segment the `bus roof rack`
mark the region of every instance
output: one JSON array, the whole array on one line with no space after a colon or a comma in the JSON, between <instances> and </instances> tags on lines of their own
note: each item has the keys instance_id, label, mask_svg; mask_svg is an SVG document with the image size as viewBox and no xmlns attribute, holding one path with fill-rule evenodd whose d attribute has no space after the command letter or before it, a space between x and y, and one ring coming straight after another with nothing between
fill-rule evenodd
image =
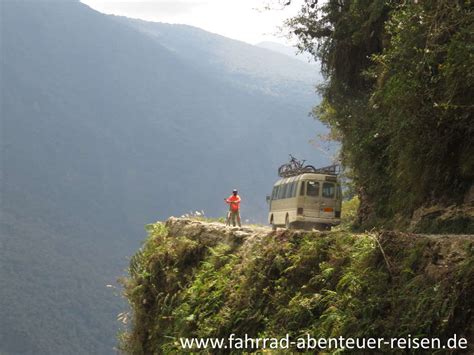
<instances>
[{"instance_id":1,"label":"bus roof rack","mask_svg":"<svg viewBox=\"0 0 474 355\"><path fill-rule=\"evenodd\" d=\"M341 167L339 164L335 164L328 166L317 168L311 165L304 165L305 160L299 161L290 154L290 162L286 164L281 165L278 170L278 175L281 177L286 178L300 175L306 173L315 173L331 175L337 175L341 172Z\"/></svg>"},{"instance_id":2,"label":"bus roof rack","mask_svg":"<svg viewBox=\"0 0 474 355\"><path fill-rule=\"evenodd\" d=\"M316 173L325 174L336 175L340 174L341 170L341 166L338 164L335 164L331 165L319 168L316 168L314 172Z\"/></svg>"}]
</instances>

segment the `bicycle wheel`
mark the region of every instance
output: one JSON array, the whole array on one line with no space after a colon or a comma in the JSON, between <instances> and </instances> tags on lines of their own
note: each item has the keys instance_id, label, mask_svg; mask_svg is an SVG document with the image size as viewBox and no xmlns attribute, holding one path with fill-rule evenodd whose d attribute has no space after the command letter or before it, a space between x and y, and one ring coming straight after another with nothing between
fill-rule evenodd
<instances>
[{"instance_id":1,"label":"bicycle wheel","mask_svg":"<svg viewBox=\"0 0 474 355\"><path fill-rule=\"evenodd\" d=\"M290 173L292 169L292 166L289 164L285 164L279 167L278 172L279 176L283 177L287 177Z\"/></svg>"},{"instance_id":2,"label":"bicycle wheel","mask_svg":"<svg viewBox=\"0 0 474 355\"><path fill-rule=\"evenodd\" d=\"M285 169L287 165L288 164L283 164L285 165L281 165L278 169L278 174L281 175Z\"/></svg>"},{"instance_id":3,"label":"bicycle wheel","mask_svg":"<svg viewBox=\"0 0 474 355\"><path fill-rule=\"evenodd\" d=\"M307 165L301 170L306 173L311 173L316 172L316 168L314 166L310 165Z\"/></svg>"}]
</instances>

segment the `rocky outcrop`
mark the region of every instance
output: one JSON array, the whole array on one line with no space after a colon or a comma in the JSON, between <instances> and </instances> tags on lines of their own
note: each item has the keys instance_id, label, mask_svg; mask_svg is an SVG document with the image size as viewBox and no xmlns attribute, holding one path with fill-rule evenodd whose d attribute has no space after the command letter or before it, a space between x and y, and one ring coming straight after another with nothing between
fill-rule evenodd
<instances>
[{"instance_id":1,"label":"rocky outcrop","mask_svg":"<svg viewBox=\"0 0 474 355\"><path fill-rule=\"evenodd\" d=\"M408 230L415 232L420 232L442 234L467 234L465 233L474 234L474 202L466 203L465 204L445 206L441 205L437 205L426 207L422 207L416 210L413 215Z\"/></svg>"}]
</instances>

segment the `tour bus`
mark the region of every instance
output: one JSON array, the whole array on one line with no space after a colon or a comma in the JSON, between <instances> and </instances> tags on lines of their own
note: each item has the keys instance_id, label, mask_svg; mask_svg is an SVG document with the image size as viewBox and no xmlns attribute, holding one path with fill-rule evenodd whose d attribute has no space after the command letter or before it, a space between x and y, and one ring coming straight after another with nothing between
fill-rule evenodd
<instances>
[{"instance_id":1,"label":"tour bus","mask_svg":"<svg viewBox=\"0 0 474 355\"><path fill-rule=\"evenodd\" d=\"M280 179L274 185L271 196L266 196L270 206L268 221L274 230L278 227L310 229L329 230L333 226L340 224L342 196L340 184L337 179L337 175L316 173L304 173L299 175Z\"/></svg>"}]
</instances>

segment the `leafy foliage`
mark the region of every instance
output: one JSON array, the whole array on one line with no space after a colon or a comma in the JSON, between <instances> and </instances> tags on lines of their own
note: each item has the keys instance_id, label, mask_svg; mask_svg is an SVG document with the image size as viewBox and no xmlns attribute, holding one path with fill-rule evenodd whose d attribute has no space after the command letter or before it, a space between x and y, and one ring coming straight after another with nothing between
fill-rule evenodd
<instances>
[{"instance_id":1,"label":"leafy foliage","mask_svg":"<svg viewBox=\"0 0 474 355\"><path fill-rule=\"evenodd\" d=\"M431 260L425 253L437 254L439 248L427 239L414 240L391 235L353 234L343 231L323 233L312 233L284 231L242 243L218 237L220 232L213 231L215 238L205 238L209 232L204 229L180 236L167 230L161 223L149 227L149 237L141 251L132 259L130 277L125 283L125 291L133 310L133 328L122 336L121 346L126 352L134 354L163 353L179 353L181 349L178 341L179 337L226 337L232 333L254 337L296 337L308 333L315 337L394 337L408 335L446 338L455 332L459 335L469 332L474 306L468 296L474 286L473 252L471 242L461 247L460 253L466 257L448 270L442 266L442 275L430 274L427 270Z\"/></svg>"},{"instance_id":2,"label":"leafy foliage","mask_svg":"<svg viewBox=\"0 0 474 355\"><path fill-rule=\"evenodd\" d=\"M408 218L415 209L425 204L442 203L461 203L466 192L474 182L474 135L472 95L474 79L473 10L472 1L329 1L319 6L313 1L307 0L298 16L288 21L288 26L298 38L300 49L308 50L321 59L324 73L329 81L321 88L323 102L312 112L332 128L335 136L342 141L342 161L352 168L355 181L359 188L363 207L371 207L364 217L367 226L393 219L397 214Z\"/></svg>"},{"instance_id":3,"label":"leafy foliage","mask_svg":"<svg viewBox=\"0 0 474 355\"><path fill-rule=\"evenodd\" d=\"M342 210L343 212L341 218L341 227L343 228L347 228L355 224L357 216L357 212L360 204L359 198L357 196L353 196L351 199L347 200L343 200L342 205Z\"/></svg>"}]
</instances>

